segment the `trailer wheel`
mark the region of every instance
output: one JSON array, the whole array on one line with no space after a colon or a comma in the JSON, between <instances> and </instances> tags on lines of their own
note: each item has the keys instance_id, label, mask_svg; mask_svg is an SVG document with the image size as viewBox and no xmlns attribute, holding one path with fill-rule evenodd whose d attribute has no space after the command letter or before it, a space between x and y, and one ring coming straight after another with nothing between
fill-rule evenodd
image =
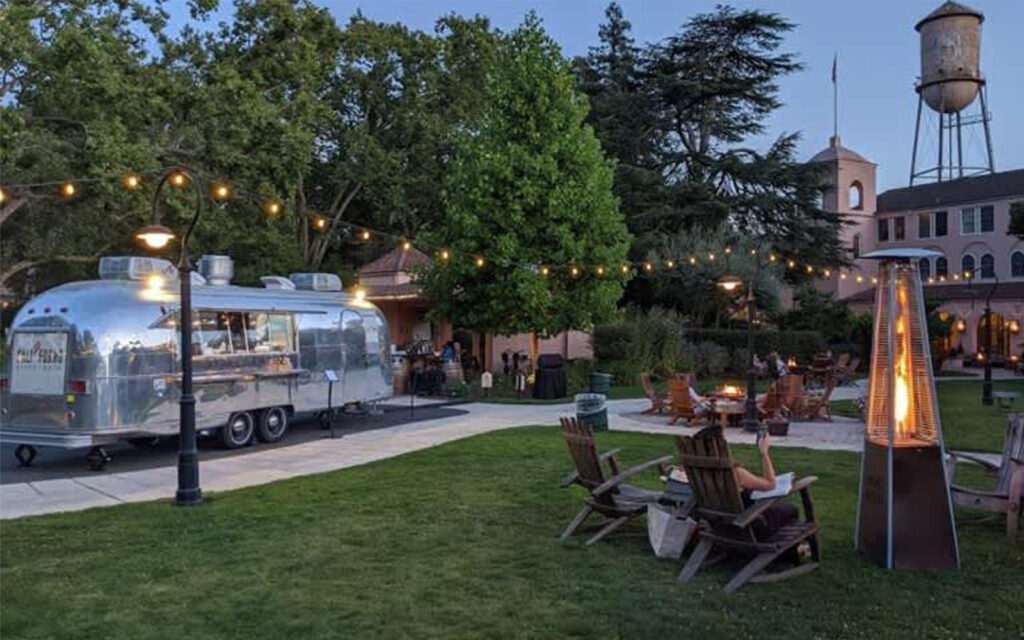
<instances>
[{"instance_id":1,"label":"trailer wheel","mask_svg":"<svg viewBox=\"0 0 1024 640\"><path fill-rule=\"evenodd\" d=\"M285 434L288 428L288 415L286 410L282 407L272 407L260 412L259 421L256 428L256 435L260 441L267 443L272 443L281 440Z\"/></svg>"},{"instance_id":2,"label":"trailer wheel","mask_svg":"<svg viewBox=\"0 0 1024 640\"><path fill-rule=\"evenodd\" d=\"M227 449L236 449L247 445L252 441L254 430L254 420L252 414L247 412L240 412L231 415L226 425L220 430L222 443Z\"/></svg>"}]
</instances>

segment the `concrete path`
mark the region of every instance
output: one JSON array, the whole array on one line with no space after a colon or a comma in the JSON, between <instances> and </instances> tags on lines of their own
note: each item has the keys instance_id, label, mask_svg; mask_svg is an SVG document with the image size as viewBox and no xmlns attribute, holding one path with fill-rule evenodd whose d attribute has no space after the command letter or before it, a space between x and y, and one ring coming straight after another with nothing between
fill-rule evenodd
<instances>
[{"instance_id":1,"label":"concrete path","mask_svg":"<svg viewBox=\"0 0 1024 640\"><path fill-rule=\"evenodd\" d=\"M349 434L339 439L319 439L290 446L263 450L256 448L242 455L203 460L201 464L201 483L205 492L224 491L356 466L487 432L524 425L556 425L560 416L574 413L573 404L543 405L510 405L474 403L459 406L464 415L409 423ZM93 476L88 475L0 485L0 519L5 519L127 503L171 498L176 486L176 470L173 465ZM861 450L864 424L855 420L837 417L833 423L792 423L789 437L773 439L774 446L856 451ZM666 418L640 415L649 402L642 400L609 401L609 419L612 430L673 435L696 431L683 427L668 427ZM727 438L737 443L754 443L754 435L730 429Z\"/></svg>"}]
</instances>

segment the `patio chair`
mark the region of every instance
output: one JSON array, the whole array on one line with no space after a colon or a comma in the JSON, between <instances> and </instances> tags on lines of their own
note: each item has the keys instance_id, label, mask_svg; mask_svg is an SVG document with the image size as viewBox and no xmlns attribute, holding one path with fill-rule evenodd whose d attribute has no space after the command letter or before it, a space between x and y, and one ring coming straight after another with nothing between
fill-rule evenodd
<instances>
[{"instance_id":1,"label":"patio chair","mask_svg":"<svg viewBox=\"0 0 1024 640\"><path fill-rule=\"evenodd\" d=\"M788 413L782 401L782 394L779 388L779 383L777 381L770 384L763 401L758 408L761 419L768 419L780 415L784 415Z\"/></svg>"},{"instance_id":2,"label":"patio chair","mask_svg":"<svg viewBox=\"0 0 1024 640\"><path fill-rule=\"evenodd\" d=\"M805 394L803 380L803 376L794 374L781 377L776 383L779 385L780 401L786 412L793 416L798 415L803 411Z\"/></svg>"},{"instance_id":3,"label":"patio chair","mask_svg":"<svg viewBox=\"0 0 1024 640\"><path fill-rule=\"evenodd\" d=\"M836 370L837 382L838 386L843 386L852 383L860 364L861 360L859 357L855 357L845 366L841 367L837 366Z\"/></svg>"},{"instance_id":4,"label":"patio chair","mask_svg":"<svg viewBox=\"0 0 1024 640\"><path fill-rule=\"evenodd\" d=\"M670 409L673 418L668 424L673 425L684 419L689 427L696 422L707 421L706 414L702 415L697 413L697 407L690 396L691 378L692 374L678 374L669 381Z\"/></svg>"},{"instance_id":5,"label":"patio chair","mask_svg":"<svg viewBox=\"0 0 1024 640\"><path fill-rule=\"evenodd\" d=\"M815 421L821 419L832 422L831 409L831 396L836 386L836 377L827 375L823 381L824 387L812 393L805 392L798 411L794 413L794 418L798 420Z\"/></svg>"},{"instance_id":6,"label":"patio chair","mask_svg":"<svg viewBox=\"0 0 1024 640\"><path fill-rule=\"evenodd\" d=\"M678 581L685 584L693 579L712 551L717 549L729 556L741 556L751 558L730 580L725 587L726 593L732 593L748 582L774 582L810 572L820 563L820 547L812 500L809 487L817 479L813 475L795 481L787 495L755 501L749 506L745 505L733 470L735 466L720 428L708 427L691 437L679 436L677 440L680 461L687 474L695 499L692 516L700 521L699 543L679 574ZM800 493L805 519L766 533L762 518L769 508L795 493ZM810 545L811 561L770 573L765 570L775 561L805 541Z\"/></svg>"},{"instance_id":7,"label":"patio chair","mask_svg":"<svg viewBox=\"0 0 1024 640\"><path fill-rule=\"evenodd\" d=\"M673 459L671 455L662 456L621 472L615 457L619 450L610 451L602 455L598 454L592 430L574 417L562 417L561 422L562 432L577 471L563 480L562 486L577 484L585 488L589 493L584 506L559 536L563 543L578 530L594 512L611 521L602 525L595 535L585 541L587 546L594 544L613 532L632 519L644 515L649 504L659 502L665 495L660 491L652 491L629 485L625 481L653 467L666 476L668 472L664 465ZM605 474L601 462L608 464L612 474Z\"/></svg>"},{"instance_id":8,"label":"patio chair","mask_svg":"<svg viewBox=\"0 0 1024 640\"><path fill-rule=\"evenodd\" d=\"M1024 414L1009 415L1000 465L996 465L976 456L964 453L950 453L947 460L947 473L951 486L951 494L954 504L961 507L1006 515L1007 535L1013 540L1024 527L1022 520L1024 516ZM956 465L961 460L981 465L988 473L996 478L995 488L991 491L983 491L954 484Z\"/></svg>"},{"instance_id":9,"label":"patio chair","mask_svg":"<svg viewBox=\"0 0 1024 640\"><path fill-rule=\"evenodd\" d=\"M837 371L842 370L848 365L851 357L851 354L843 352L839 355L835 363L834 367Z\"/></svg>"},{"instance_id":10,"label":"patio chair","mask_svg":"<svg viewBox=\"0 0 1024 640\"><path fill-rule=\"evenodd\" d=\"M651 378L651 373L640 373L640 380L645 395L651 403L650 407L641 413L646 415L653 414L660 414L670 408L670 397L666 394L659 394L655 388Z\"/></svg>"}]
</instances>

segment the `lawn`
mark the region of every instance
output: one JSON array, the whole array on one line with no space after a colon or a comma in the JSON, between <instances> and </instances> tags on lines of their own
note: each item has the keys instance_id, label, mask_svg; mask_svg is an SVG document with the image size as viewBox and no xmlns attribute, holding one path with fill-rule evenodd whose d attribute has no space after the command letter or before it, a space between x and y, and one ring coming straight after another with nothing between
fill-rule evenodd
<instances>
[{"instance_id":1,"label":"lawn","mask_svg":"<svg viewBox=\"0 0 1024 640\"><path fill-rule=\"evenodd\" d=\"M1008 412L1024 412L1024 380L994 381L993 386L994 391L1013 391L1021 394L1011 410L1000 409L997 405L987 406L981 404L982 385L981 381L939 381L936 386L940 409L944 437L947 448L960 450L1002 452ZM833 414L855 417L861 417L852 400L845 400L832 402Z\"/></svg>"},{"instance_id":2,"label":"lawn","mask_svg":"<svg viewBox=\"0 0 1024 640\"><path fill-rule=\"evenodd\" d=\"M961 526L962 570L945 572L887 572L860 559L851 546L859 462L856 454L778 448L777 467L820 476L813 492L822 527L824 562L820 571L780 584L752 585L733 596L724 596L725 568L714 568L686 587L674 583L680 565L652 557L641 524L593 548L559 544L554 536L580 506L580 493L556 487L570 462L556 429L538 427L492 433L356 468L211 496L201 508L181 509L159 502L2 522L0 557L1 638L307 638L314 637L519 638L904 638L1009 638L1024 635L1020 598L1024 545L1008 545L1002 523L992 520ZM672 442L664 436L604 432L601 448L624 447L624 463L634 463L672 450ZM754 451L737 445L737 457L749 462Z\"/></svg>"}]
</instances>

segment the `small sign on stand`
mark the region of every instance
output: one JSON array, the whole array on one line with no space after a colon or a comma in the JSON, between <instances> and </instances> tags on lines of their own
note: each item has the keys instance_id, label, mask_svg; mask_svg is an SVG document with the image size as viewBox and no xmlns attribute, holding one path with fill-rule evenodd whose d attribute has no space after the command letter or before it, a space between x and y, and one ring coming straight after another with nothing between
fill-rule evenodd
<instances>
[{"instance_id":1,"label":"small sign on stand","mask_svg":"<svg viewBox=\"0 0 1024 640\"><path fill-rule=\"evenodd\" d=\"M331 369L327 369L323 372L329 384L328 389L328 397L327 420L330 432L330 436L332 439L336 437L334 426L335 412L333 408L333 385L340 380L339 379L335 371Z\"/></svg>"},{"instance_id":2,"label":"small sign on stand","mask_svg":"<svg viewBox=\"0 0 1024 640\"><path fill-rule=\"evenodd\" d=\"M484 371L481 375L481 389L484 397L490 397L490 392L493 387L493 375L488 371Z\"/></svg>"}]
</instances>

